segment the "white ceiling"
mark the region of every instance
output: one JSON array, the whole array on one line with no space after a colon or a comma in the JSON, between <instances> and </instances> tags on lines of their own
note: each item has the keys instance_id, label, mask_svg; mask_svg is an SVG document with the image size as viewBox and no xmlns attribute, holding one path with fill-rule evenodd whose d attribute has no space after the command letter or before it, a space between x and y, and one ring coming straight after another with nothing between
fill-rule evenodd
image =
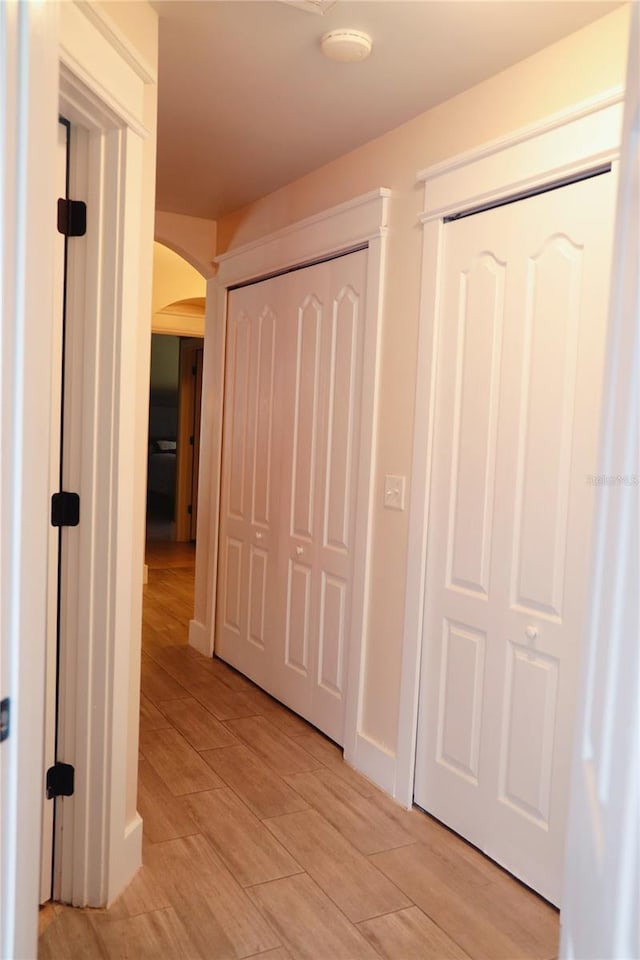
<instances>
[{"instance_id":1,"label":"white ceiling","mask_svg":"<svg viewBox=\"0 0 640 960\"><path fill-rule=\"evenodd\" d=\"M280 0L155 0L160 26L157 209L214 219L270 192L413 117L609 12L618 2L534 0L529 2L470 0L337 0L323 15ZM371 34L374 45L371 57L360 64L347 64L325 60L318 46L322 34L337 27L353 27Z\"/></svg>"}]
</instances>

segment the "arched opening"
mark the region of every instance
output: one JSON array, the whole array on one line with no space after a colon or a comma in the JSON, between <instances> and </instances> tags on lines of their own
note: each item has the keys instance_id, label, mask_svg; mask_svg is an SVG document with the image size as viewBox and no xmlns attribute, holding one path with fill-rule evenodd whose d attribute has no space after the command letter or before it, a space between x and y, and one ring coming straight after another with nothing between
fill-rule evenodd
<instances>
[{"instance_id":1,"label":"arched opening","mask_svg":"<svg viewBox=\"0 0 640 960\"><path fill-rule=\"evenodd\" d=\"M195 562L203 356L206 281L199 272L178 254L163 244L154 242L154 252L147 464L146 555L148 591L171 593L178 592L184 602L186 620L192 615Z\"/></svg>"}]
</instances>

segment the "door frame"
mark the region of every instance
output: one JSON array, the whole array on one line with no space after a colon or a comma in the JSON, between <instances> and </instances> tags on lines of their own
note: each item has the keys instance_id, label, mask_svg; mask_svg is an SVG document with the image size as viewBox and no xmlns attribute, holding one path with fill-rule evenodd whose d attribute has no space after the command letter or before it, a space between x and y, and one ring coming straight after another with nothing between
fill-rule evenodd
<instances>
[{"instance_id":1,"label":"door frame","mask_svg":"<svg viewBox=\"0 0 640 960\"><path fill-rule=\"evenodd\" d=\"M81 577L68 583L68 605L78 625L63 666L67 685L65 742L76 765L76 792L67 805L58 895L75 904L103 905L115 897L140 864L141 822L135 811L145 463L145 368L148 382L154 185L144 168L155 156L155 61L149 64L99 5L54 1L44 4L4 4L0 13L0 43L8 56L0 58L0 169L0 237L3 333L0 360L2 446L12 469L0 479L0 576L3 696L12 697L11 733L1 747L0 818L0 951L5 957L37 955L42 813L47 572L51 496L49 470L53 249L57 199L53 162L58 112L87 131L89 212L83 296L83 357L87 362L68 383L80 395L76 408L82 410L81 505ZM150 8L144 18L153 52L156 15ZM71 282L70 297L81 293Z\"/></svg>"},{"instance_id":2,"label":"door frame","mask_svg":"<svg viewBox=\"0 0 640 960\"><path fill-rule=\"evenodd\" d=\"M436 366L439 337L441 264L443 259L445 218L476 210L578 178L582 174L618 160L620 142L623 90L619 87L481 147L432 166L416 175L424 185L424 207L418 219L423 228L422 264L415 411L426 411L426 418L415 417L409 511L409 538L398 725L398 742L393 797L409 808L413 800L422 647L430 640L423 635L427 563L430 489L435 413Z\"/></svg>"},{"instance_id":3,"label":"door frame","mask_svg":"<svg viewBox=\"0 0 640 960\"><path fill-rule=\"evenodd\" d=\"M217 257L218 275L207 283L203 385L202 433L197 528L195 611L189 630L189 643L208 657L214 654L221 474L227 301L228 289L368 246L365 305L361 426L357 447L358 460L353 579L345 704L344 758L376 782L391 785L393 772L387 754L363 732L361 722L361 690L366 651L367 621L377 410L377 394L383 301L383 286L391 191L381 187Z\"/></svg>"},{"instance_id":4,"label":"door frame","mask_svg":"<svg viewBox=\"0 0 640 960\"><path fill-rule=\"evenodd\" d=\"M179 348L178 415L175 499L175 542L189 542L193 540L194 517L197 523L197 467L199 459L200 437L199 423L202 400L202 378L198 386L197 372L191 372L195 361L197 368L197 352L204 350L204 337L181 337Z\"/></svg>"},{"instance_id":5,"label":"door frame","mask_svg":"<svg viewBox=\"0 0 640 960\"><path fill-rule=\"evenodd\" d=\"M60 656L59 758L76 766L75 794L63 800L56 822L54 897L77 906L104 906L113 900L141 865L142 821L136 811L137 748L144 527L144 487L148 399L153 221L153 186L144 183L145 140L154 145L154 113L148 113L147 88L156 86L155 66L146 63L103 10L90 4L60 3L59 110L75 127L78 145L70 176L88 209L86 238L75 262L71 257L67 289L68 351L65 385L69 414L69 450L65 460L65 482L80 493L80 525L69 534L62 602L63 641Z\"/></svg>"}]
</instances>

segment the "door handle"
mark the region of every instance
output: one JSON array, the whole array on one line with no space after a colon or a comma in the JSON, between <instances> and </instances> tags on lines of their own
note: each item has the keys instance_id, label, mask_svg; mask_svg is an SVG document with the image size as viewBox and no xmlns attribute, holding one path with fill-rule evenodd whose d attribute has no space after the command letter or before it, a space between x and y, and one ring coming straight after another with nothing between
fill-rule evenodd
<instances>
[{"instance_id":1,"label":"door handle","mask_svg":"<svg viewBox=\"0 0 640 960\"><path fill-rule=\"evenodd\" d=\"M538 636L538 628L532 625L528 625L525 631L527 637L529 641L535 641Z\"/></svg>"},{"instance_id":2,"label":"door handle","mask_svg":"<svg viewBox=\"0 0 640 960\"><path fill-rule=\"evenodd\" d=\"M263 536L262 532L258 531L255 533L256 540L262 540L263 538Z\"/></svg>"},{"instance_id":3,"label":"door handle","mask_svg":"<svg viewBox=\"0 0 640 960\"><path fill-rule=\"evenodd\" d=\"M301 546L297 546L296 549L296 553L298 556L302 556L304 553L304 548Z\"/></svg>"}]
</instances>

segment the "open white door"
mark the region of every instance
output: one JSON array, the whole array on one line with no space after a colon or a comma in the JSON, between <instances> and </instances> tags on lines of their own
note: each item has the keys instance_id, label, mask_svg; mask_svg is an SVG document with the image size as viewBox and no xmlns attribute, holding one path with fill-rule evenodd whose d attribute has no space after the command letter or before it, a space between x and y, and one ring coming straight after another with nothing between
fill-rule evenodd
<instances>
[{"instance_id":1,"label":"open white door","mask_svg":"<svg viewBox=\"0 0 640 960\"><path fill-rule=\"evenodd\" d=\"M2 3L0 7L0 280L0 448L3 454L0 475L0 699L5 702L0 749L0 956L6 959L36 957L42 804L43 698L45 674L46 593L49 504L49 405L53 287L53 223L55 215L55 169L49 158L55 156L58 83L56 4Z\"/></svg>"},{"instance_id":2,"label":"open white door","mask_svg":"<svg viewBox=\"0 0 640 960\"><path fill-rule=\"evenodd\" d=\"M575 763L569 821L566 880L562 916L561 957L575 960L640 957L640 679L638 592L639 569L638 558L640 476L638 422L640 371L640 297L639 284L640 246L640 19L638 5L634 4L625 110L616 240L602 428L591 594L585 634L585 668L582 703L575 746Z\"/></svg>"}]
</instances>

